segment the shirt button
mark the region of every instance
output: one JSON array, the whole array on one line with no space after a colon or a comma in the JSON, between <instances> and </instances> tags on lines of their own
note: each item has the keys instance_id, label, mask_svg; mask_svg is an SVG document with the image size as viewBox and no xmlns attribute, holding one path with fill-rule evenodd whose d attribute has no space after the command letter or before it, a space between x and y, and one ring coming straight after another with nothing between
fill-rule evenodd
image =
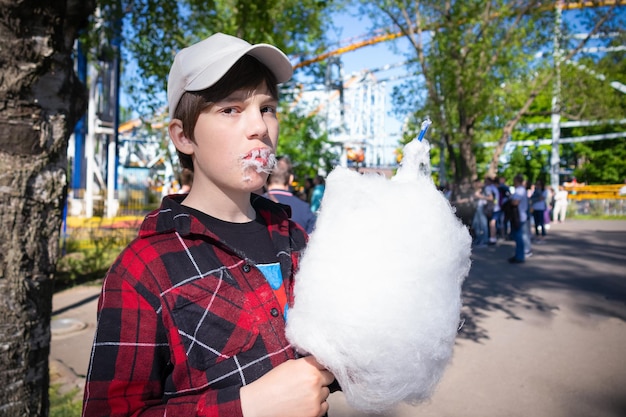
<instances>
[{"instance_id":1,"label":"shirt button","mask_svg":"<svg viewBox=\"0 0 626 417\"><path fill-rule=\"evenodd\" d=\"M273 317L277 317L279 316L279 312L278 309L274 308L273 307L270 311L270 313Z\"/></svg>"},{"instance_id":2,"label":"shirt button","mask_svg":"<svg viewBox=\"0 0 626 417\"><path fill-rule=\"evenodd\" d=\"M250 272L251 268L250 265L246 264L243 267L243 271L247 273Z\"/></svg>"}]
</instances>

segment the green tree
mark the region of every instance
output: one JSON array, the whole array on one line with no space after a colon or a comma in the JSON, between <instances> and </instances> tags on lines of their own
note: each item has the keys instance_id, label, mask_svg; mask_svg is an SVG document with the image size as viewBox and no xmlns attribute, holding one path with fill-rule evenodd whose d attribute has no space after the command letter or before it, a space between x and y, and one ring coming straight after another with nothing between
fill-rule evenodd
<instances>
[{"instance_id":1,"label":"green tree","mask_svg":"<svg viewBox=\"0 0 626 417\"><path fill-rule=\"evenodd\" d=\"M142 114L152 114L164 111L164 96L170 64L177 51L214 33L221 32L243 38L252 43L271 43L295 59L294 64L310 55L316 55L325 50L325 34L331 25L329 2L321 0L287 0L278 2L237 0L184 0L174 1L152 0L100 0L102 15L108 17L108 24L100 24L94 19L94 29L84 36L90 45L103 45L103 39L111 39L121 35L123 57L126 63L125 72L127 81L124 85L135 103L139 104L135 110ZM315 74L316 68L307 67L302 70ZM115 33L117 27L120 34Z\"/></svg>"},{"instance_id":2,"label":"green tree","mask_svg":"<svg viewBox=\"0 0 626 417\"><path fill-rule=\"evenodd\" d=\"M595 62L590 57L567 66L567 70L576 72L580 76L564 78L571 84L565 90L565 113L568 120L599 120L598 125L568 129L565 134L569 136L594 136L614 133L619 125L623 133L623 122L616 124L602 124L602 121L620 121L626 113L626 61L620 52L608 52ZM622 137L609 140L590 141L569 145L573 156L567 161L573 170L573 174L580 182L600 184L613 184L622 183L626 177L626 138ZM626 34L622 33L621 36L616 36L610 46L618 47L626 42ZM622 88L617 90L615 83L620 83Z\"/></svg>"},{"instance_id":3,"label":"green tree","mask_svg":"<svg viewBox=\"0 0 626 417\"><path fill-rule=\"evenodd\" d=\"M551 53L556 9L554 1L541 0L529 1L485 0L439 2L435 0L417 1L390 0L383 2L361 2L361 11L370 14L376 28L399 34L409 41L410 48L409 57L414 63L415 79L396 90L396 104L415 109L413 126L419 128L419 121L428 116L434 121L430 137L437 138L445 145L452 176L456 179L477 177L480 163L476 158L480 142L496 138L499 143L493 149L487 174L495 175L504 146L510 139L516 125L521 122L541 92L550 88L554 73ZM607 22L619 27L620 22L613 13L616 6L614 2L612 7L604 8L588 18L575 20L577 31L588 31L589 37L569 45L563 59L571 59L591 37L592 33L611 29ZM406 139L414 138L416 130L406 132ZM563 27L563 33L569 33L569 28Z\"/></svg>"},{"instance_id":4,"label":"green tree","mask_svg":"<svg viewBox=\"0 0 626 417\"><path fill-rule=\"evenodd\" d=\"M146 119L164 121L167 117L164 94L167 86L167 77L172 59L177 51L214 33L221 32L237 36L254 43L266 42L275 45L293 58L294 66L312 55L317 55L326 49L325 34L332 25L331 12L331 2L316 0L289 0L270 3L266 1L254 2L238 0L181 0L173 3L160 0L136 0L126 5L125 0L101 0L102 15L115 17L102 25L94 18L94 29L85 35L85 42L91 45L103 45L103 39L112 39L116 37L115 29L120 30L122 51L126 68L123 87L130 96L134 111ZM326 169L328 158L325 146L318 146L327 139L317 124L308 118L287 113L281 131L281 145L292 153L291 157L297 162L296 169L311 172L317 164ZM315 79L324 76L323 68L319 66L303 66L297 70ZM288 83L283 89L288 91L292 83ZM163 147L168 139L165 134ZM305 141L303 145L297 145L299 141Z\"/></svg>"},{"instance_id":5,"label":"green tree","mask_svg":"<svg viewBox=\"0 0 626 417\"><path fill-rule=\"evenodd\" d=\"M571 127L561 127L561 137L569 139L589 137L601 139L602 135L609 135L621 130L623 135L623 122L619 122L626 112L626 96L624 92L626 81L626 69L620 48L607 49L602 55L581 54L578 60L566 60L561 67L561 93L560 108L561 122L581 122L581 126ZM622 182L625 175L623 157L626 140L622 137L613 139L593 140L576 143L564 143L560 144L561 169L568 169L580 181L590 183L611 183ZM540 92L524 117L525 123L542 123L550 125L552 92L548 89ZM511 133L515 140L534 140L551 137L551 128L545 128L532 131L516 130ZM613 36L613 40L607 47L622 45L624 36L623 32L620 36Z\"/></svg>"},{"instance_id":6,"label":"green tree","mask_svg":"<svg viewBox=\"0 0 626 417\"><path fill-rule=\"evenodd\" d=\"M320 133L320 117L315 115L309 116L300 115L294 111L287 110L280 114L280 138L277 151L277 155L288 155L293 163L295 179L301 182L308 177L313 177L322 172L329 172L337 163L336 158L337 152L333 152L326 132Z\"/></svg>"},{"instance_id":7,"label":"green tree","mask_svg":"<svg viewBox=\"0 0 626 417\"><path fill-rule=\"evenodd\" d=\"M575 144L574 151L580 164L574 169L573 174L579 182L598 184L614 184L623 183L626 178L626 139L615 139L598 142L579 143Z\"/></svg>"},{"instance_id":8,"label":"green tree","mask_svg":"<svg viewBox=\"0 0 626 417\"><path fill-rule=\"evenodd\" d=\"M526 147L518 146L510 154L508 162L503 170L503 174L507 180L507 183L512 184L514 176L520 173L524 175L528 184L532 184L537 180L541 180L545 183L549 183L549 152L546 147L542 147L532 146Z\"/></svg>"},{"instance_id":9,"label":"green tree","mask_svg":"<svg viewBox=\"0 0 626 417\"><path fill-rule=\"evenodd\" d=\"M376 6L379 10L375 18L378 26L401 32L411 46L410 54L415 63L416 79L404 93L404 100L418 109L415 113L418 120L430 116L433 121L431 137L440 138L446 149L453 177L457 180L464 178L477 178L476 146L479 139L477 133L493 123L501 122L502 116L495 108L502 110L515 97L511 94L506 95L501 87L509 80L525 76L527 67L519 64L530 61L530 57L546 43L549 35L538 28L546 25L549 17L541 11L547 2L536 1L519 3L502 0L494 1L451 1L443 3L434 0L430 1L395 1L377 2Z\"/></svg>"}]
</instances>

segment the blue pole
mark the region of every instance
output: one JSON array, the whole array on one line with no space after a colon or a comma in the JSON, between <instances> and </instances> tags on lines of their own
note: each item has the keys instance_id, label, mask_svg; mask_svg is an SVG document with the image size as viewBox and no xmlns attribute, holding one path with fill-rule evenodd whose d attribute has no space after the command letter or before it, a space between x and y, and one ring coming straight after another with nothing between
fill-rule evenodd
<instances>
[{"instance_id":1,"label":"blue pole","mask_svg":"<svg viewBox=\"0 0 626 417\"><path fill-rule=\"evenodd\" d=\"M83 170L85 155L86 120L86 115L83 115L77 123L74 129L75 148L74 153L71 186L73 190L85 188L85 178ZM81 82L86 85L87 75L87 58L83 51L80 41L77 41L77 75Z\"/></svg>"},{"instance_id":2,"label":"blue pole","mask_svg":"<svg viewBox=\"0 0 626 417\"><path fill-rule=\"evenodd\" d=\"M122 24L121 20L117 20L115 30L116 35L112 43L115 48L114 69L114 88L115 93L114 116L114 124L115 158L114 185L114 189L118 191L119 185L118 187L119 147L119 136L120 114L120 96L121 64L121 45L122 41L121 36L121 30Z\"/></svg>"}]
</instances>

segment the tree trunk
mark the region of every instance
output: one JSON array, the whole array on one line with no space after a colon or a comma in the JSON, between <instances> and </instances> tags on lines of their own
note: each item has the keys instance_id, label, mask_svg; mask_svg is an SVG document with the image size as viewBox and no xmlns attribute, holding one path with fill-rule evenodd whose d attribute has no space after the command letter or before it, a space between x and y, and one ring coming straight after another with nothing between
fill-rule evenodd
<instances>
[{"instance_id":1,"label":"tree trunk","mask_svg":"<svg viewBox=\"0 0 626 417\"><path fill-rule=\"evenodd\" d=\"M48 358L50 347L50 325L53 285L52 279L59 254L59 243L67 181L67 144L75 123L86 107L86 93L73 71L72 50L77 31L86 25L86 19L94 7L94 1L74 0L0 0L0 295L0 416L48 416Z\"/></svg>"},{"instance_id":2,"label":"tree trunk","mask_svg":"<svg viewBox=\"0 0 626 417\"><path fill-rule=\"evenodd\" d=\"M477 177L476 157L474 153L472 144L473 142L472 138L468 138L466 137L460 142L459 146L460 158L459 157L460 166L457 167L457 172L460 173L460 178L464 179L466 178L472 180L476 179Z\"/></svg>"}]
</instances>

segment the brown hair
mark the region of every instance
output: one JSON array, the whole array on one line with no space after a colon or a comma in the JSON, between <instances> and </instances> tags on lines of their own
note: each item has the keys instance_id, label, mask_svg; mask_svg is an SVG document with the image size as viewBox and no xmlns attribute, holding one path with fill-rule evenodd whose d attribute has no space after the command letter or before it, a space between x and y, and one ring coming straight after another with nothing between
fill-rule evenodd
<instances>
[{"instance_id":1,"label":"brown hair","mask_svg":"<svg viewBox=\"0 0 626 417\"><path fill-rule=\"evenodd\" d=\"M174 113L174 118L182 120L183 134L195 143L194 131L199 115L214 103L241 89L248 89L252 90L264 83L267 87L272 97L278 100L278 90L276 77L269 69L255 58L249 55L243 55L216 84L204 90L198 91L186 91L181 98ZM178 156L182 167L194 171L193 162L191 156L177 151Z\"/></svg>"},{"instance_id":2,"label":"brown hair","mask_svg":"<svg viewBox=\"0 0 626 417\"><path fill-rule=\"evenodd\" d=\"M290 182L292 175L292 168L291 163L289 158L285 156L278 159L276 164L272 171L269 175L267 183L271 185L275 184L283 186L288 186Z\"/></svg>"}]
</instances>

